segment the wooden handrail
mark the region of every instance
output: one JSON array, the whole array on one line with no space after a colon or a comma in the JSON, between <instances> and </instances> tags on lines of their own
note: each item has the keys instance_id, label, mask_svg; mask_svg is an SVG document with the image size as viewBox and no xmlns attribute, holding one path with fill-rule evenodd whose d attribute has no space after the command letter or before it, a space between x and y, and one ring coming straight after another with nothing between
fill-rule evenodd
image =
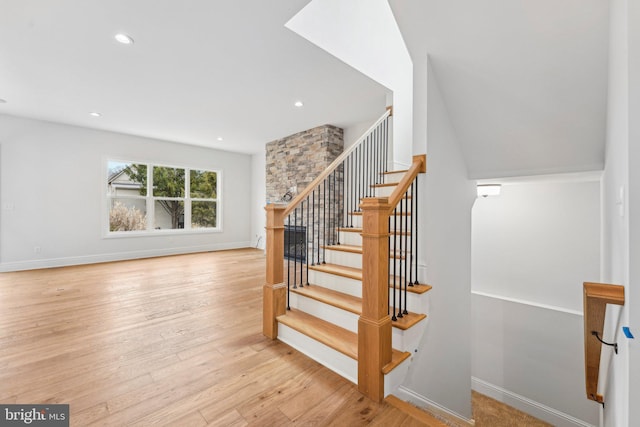
<instances>
[{"instance_id":1,"label":"wooden handrail","mask_svg":"<svg viewBox=\"0 0 640 427\"><path fill-rule=\"evenodd\" d=\"M604 396L597 393L601 351L602 344L592 332L597 332L602 338L604 326L606 309L606 304L624 305L625 299L623 286L618 285L584 282L583 287L584 329L585 364L585 377L587 398L600 403L604 403Z\"/></svg>"},{"instance_id":2,"label":"wooden handrail","mask_svg":"<svg viewBox=\"0 0 640 427\"><path fill-rule=\"evenodd\" d=\"M413 156L412 164L408 171L405 174L388 199L389 204L391 207L391 211L396 207L407 191L419 173L426 173L426 154L419 155Z\"/></svg>"},{"instance_id":3,"label":"wooden handrail","mask_svg":"<svg viewBox=\"0 0 640 427\"><path fill-rule=\"evenodd\" d=\"M366 138L378 125L391 116L392 109L388 107L383 115L351 146L340 154L327 168L298 194L286 207L283 216L285 217L291 213L302 201L306 199L313 190L325 179L359 146L364 142Z\"/></svg>"}]
</instances>

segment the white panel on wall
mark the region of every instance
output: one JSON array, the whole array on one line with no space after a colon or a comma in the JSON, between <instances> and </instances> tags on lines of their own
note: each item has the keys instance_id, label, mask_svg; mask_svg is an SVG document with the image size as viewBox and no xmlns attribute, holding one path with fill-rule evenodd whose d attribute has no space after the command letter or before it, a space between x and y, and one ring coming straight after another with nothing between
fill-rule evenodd
<instances>
[{"instance_id":1,"label":"white panel on wall","mask_svg":"<svg viewBox=\"0 0 640 427\"><path fill-rule=\"evenodd\" d=\"M587 281L598 281L600 276L600 185L598 181L581 182L537 182L503 185L501 195L496 197L478 198L473 209L472 244L472 287L474 291L579 311L582 311L582 282Z\"/></svg>"},{"instance_id":2,"label":"white panel on wall","mask_svg":"<svg viewBox=\"0 0 640 427\"><path fill-rule=\"evenodd\" d=\"M599 405L585 398L583 330L583 318L579 315L477 295L472 295L472 376L496 388L506 391L499 399L513 405L508 399L510 394L524 397L542 405L530 405L518 408L531 413L539 406L549 408L545 411L533 414L555 425L582 425L571 418L597 426Z\"/></svg>"}]
</instances>

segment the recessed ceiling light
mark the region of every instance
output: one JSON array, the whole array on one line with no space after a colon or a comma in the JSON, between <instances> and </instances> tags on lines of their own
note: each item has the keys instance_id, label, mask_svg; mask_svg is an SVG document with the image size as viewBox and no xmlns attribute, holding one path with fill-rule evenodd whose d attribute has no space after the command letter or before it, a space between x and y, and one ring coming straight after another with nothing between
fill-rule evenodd
<instances>
[{"instance_id":1,"label":"recessed ceiling light","mask_svg":"<svg viewBox=\"0 0 640 427\"><path fill-rule=\"evenodd\" d=\"M128 35L123 33L119 33L115 35L115 39L119 42L123 44L130 45L134 43L134 40Z\"/></svg>"},{"instance_id":2,"label":"recessed ceiling light","mask_svg":"<svg viewBox=\"0 0 640 427\"><path fill-rule=\"evenodd\" d=\"M221 137L217 137L217 141L223 141L223 138Z\"/></svg>"},{"instance_id":3,"label":"recessed ceiling light","mask_svg":"<svg viewBox=\"0 0 640 427\"><path fill-rule=\"evenodd\" d=\"M4 99L0 98L0 104L4 104L8 102Z\"/></svg>"},{"instance_id":4,"label":"recessed ceiling light","mask_svg":"<svg viewBox=\"0 0 640 427\"><path fill-rule=\"evenodd\" d=\"M302 105L304 105L302 101L296 101L294 104L294 106L300 108L304 106Z\"/></svg>"},{"instance_id":5,"label":"recessed ceiling light","mask_svg":"<svg viewBox=\"0 0 640 427\"><path fill-rule=\"evenodd\" d=\"M97 112L89 112L89 116L90 115L94 117L100 117L101 115L101 113Z\"/></svg>"}]
</instances>

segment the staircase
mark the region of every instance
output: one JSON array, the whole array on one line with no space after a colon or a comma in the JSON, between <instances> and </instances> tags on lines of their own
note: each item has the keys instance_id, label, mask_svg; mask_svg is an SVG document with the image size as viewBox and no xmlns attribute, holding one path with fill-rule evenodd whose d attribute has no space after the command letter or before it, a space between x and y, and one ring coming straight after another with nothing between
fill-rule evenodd
<instances>
[{"instance_id":1,"label":"staircase","mask_svg":"<svg viewBox=\"0 0 640 427\"><path fill-rule=\"evenodd\" d=\"M283 341L357 384L361 392L378 402L391 393L403 382L426 326L427 296L430 286L418 283L417 256L417 175L426 169L426 156L416 156L410 170L385 172L387 144L386 136L388 112L358 142L342 155L287 206L267 205L267 282L264 287L263 331L266 336ZM286 240L284 230L290 231Z\"/></svg>"}]
</instances>

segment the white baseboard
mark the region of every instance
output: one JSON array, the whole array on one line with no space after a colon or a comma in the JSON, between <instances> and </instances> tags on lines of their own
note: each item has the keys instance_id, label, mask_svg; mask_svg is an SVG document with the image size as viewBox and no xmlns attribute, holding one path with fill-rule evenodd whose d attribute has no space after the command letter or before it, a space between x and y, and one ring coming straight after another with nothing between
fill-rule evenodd
<instances>
[{"instance_id":1,"label":"white baseboard","mask_svg":"<svg viewBox=\"0 0 640 427\"><path fill-rule=\"evenodd\" d=\"M475 422L473 419L469 419L434 402L423 396L403 386L401 386L393 393L399 398L424 409L439 417L449 420L458 425L471 426L475 426Z\"/></svg>"},{"instance_id":2,"label":"white baseboard","mask_svg":"<svg viewBox=\"0 0 640 427\"><path fill-rule=\"evenodd\" d=\"M593 425L570 415L525 397L507 390L503 388L487 382L472 376L472 389L477 392L492 398L558 427L594 427Z\"/></svg>"},{"instance_id":3,"label":"white baseboard","mask_svg":"<svg viewBox=\"0 0 640 427\"><path fill-rule=\"evenodd\" d=\"M68 266L74 265L89 264L145 258L201 252L246 248L251 247L249 241L244 242L236 242L185 247L153 249L151 250L133 251L70 257L0 263L0 272L7 272Z\"/></svg>"}]
</instances>

